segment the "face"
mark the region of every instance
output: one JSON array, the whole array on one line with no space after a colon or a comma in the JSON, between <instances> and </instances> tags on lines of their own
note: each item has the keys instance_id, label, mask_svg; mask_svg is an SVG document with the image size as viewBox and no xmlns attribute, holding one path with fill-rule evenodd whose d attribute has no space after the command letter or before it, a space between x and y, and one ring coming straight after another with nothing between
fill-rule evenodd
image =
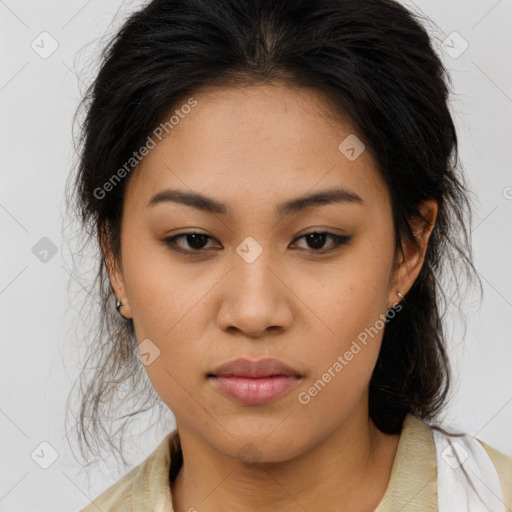
<instances>
[{"instance_id":1,"label":"face","mask_svg":"<svg viewBox=\"0 0 512 512\"><path fill-rule=\"evenodd\" d=\"M398 276L393 266L395 241L389 193L368 151L359 152L357 134L348 123L326 116L330 106L315 92L276 84L235 89L207 88L193 95L198 104L152 149L129 178L123 208L120 262L110 273L116 295L123 301L122 315L133 319L136 335L152 385L177 418L178 427L222 453L235 457L248 446L255 447L262 461L283 461L303 453L347 424L357 414L367 414L368 385L377 359L388 309L398 301L396 290L406 293L420 269L422 259L412 251L407 252L409 270ZM219 378L218 366L240 358L255 361L271 358L286 364L291 371L283 376ZM186 197L182 203L174 192L206 196L201 202Z\"/></svg>"}]
</instances>

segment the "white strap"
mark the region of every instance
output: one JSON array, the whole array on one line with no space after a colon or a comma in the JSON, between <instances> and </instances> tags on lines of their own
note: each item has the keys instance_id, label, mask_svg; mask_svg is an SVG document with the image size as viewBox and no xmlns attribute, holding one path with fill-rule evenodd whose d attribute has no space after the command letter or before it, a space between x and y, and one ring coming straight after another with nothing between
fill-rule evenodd
<instances>
[{"instance_id":1,"label":"white strap","mask_svg":"<svg viewBox=\"0 0 512 512\"><path fill-rule=\"evenodd\" d=\"M436 450L439 512L506 512L505 506L502 500L502 491L497 471L488 454L478 440L466 434L460 437L447 435L432 428L432 433ZM478 496L471 487L464 474L462 468L463 466L478 493Z\"/></svg>"}]
</instances>

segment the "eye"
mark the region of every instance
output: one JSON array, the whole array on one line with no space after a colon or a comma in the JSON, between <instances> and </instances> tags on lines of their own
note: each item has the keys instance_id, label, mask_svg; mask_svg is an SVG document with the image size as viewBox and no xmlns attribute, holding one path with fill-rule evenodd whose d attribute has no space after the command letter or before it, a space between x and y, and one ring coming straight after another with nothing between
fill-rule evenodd
<instances>
[{"instance_id":1,"label":"eye","mask_svg":"<svg viewBox=\"0 0 512 512\"><path fill-rule=\"evenodd\" d=\"M328 232L313 231L305 234L295 239L296 240L304 239L308 245L312 248L312 252L323 253L332 251L340 246L349 242L352 238L352 236L340 235ZM331 246L326 248L324 246L327 240L332 240Z\"/></svg>"},{"instance_id":2,"label":"eye","mask_svg":"<svg viewBox=\"0 0 512 512\"><path fill-rule=\"evenodd\" d=\"M188 254L199 254L206 251L208 240L215 240L210 236L203 233L195 232L186 232L164 239L164 243L173 250ZM349 242L352 238L352 236L339 235L328 232L313 231L296 238L294 242L303 238L310 247L303 250L319 253L324 253L332 251L340 246ZM327 240L331 240L330 247L324 247Z\"/></svg>"},{"instance_id":3,"label":"eye","mask_svg":"<svg viewBox=\"0 0 512 512\"><path fill-rule=\"evenodd\" d=\"M204 252L203 250L208 240L213 238L203 233L191 232L187 232L167 238L164 241L166 245L179 252L190 253L196 252L197 253ZM182 245L177 244L179 241L183 241Z\"/></svg>"}]
</instances>

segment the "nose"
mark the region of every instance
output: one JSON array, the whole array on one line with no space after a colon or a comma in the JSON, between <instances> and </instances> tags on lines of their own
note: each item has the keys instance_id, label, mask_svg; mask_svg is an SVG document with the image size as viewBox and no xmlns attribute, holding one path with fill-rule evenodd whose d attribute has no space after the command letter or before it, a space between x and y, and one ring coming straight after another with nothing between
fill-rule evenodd
<instances>
[{"instance_id":1,"label":"nose","mask_svg":"<svg viewBox=\"0 0 512 512\"><path fill-rule=\"evenodd\" d=\"M278 333L288 329L292 324L294 316L293 311L293 294L282 266L276 264L269 256L269 251L265 250L253 261L247 260L238 254L234 255L231 270L223 281L222 296L217 319L219 327L226 331L241 332L250 337L256 338L268 335L272 332Z\"/></svg>"}]
</instances>

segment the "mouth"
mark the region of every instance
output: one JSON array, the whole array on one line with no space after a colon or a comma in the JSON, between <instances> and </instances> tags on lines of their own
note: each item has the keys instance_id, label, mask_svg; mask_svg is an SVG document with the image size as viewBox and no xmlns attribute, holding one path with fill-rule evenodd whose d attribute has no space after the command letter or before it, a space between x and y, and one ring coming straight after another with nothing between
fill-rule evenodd
<instances>
[{"instance_id":1,"label":"mouth","mask_svg":"<svg viewBox=\"0 0 512 512\"><path fill-rule=\"evenodd\" d=\"M285 394L293 388L305 377L297 371L277 359L264 359L256 361L252 361L245 359L236 359L218 367L212 372L207 374L208 379L217 391L230 398L240 403L250 405L266 404Z\"/></svg>"}]
</instances>

